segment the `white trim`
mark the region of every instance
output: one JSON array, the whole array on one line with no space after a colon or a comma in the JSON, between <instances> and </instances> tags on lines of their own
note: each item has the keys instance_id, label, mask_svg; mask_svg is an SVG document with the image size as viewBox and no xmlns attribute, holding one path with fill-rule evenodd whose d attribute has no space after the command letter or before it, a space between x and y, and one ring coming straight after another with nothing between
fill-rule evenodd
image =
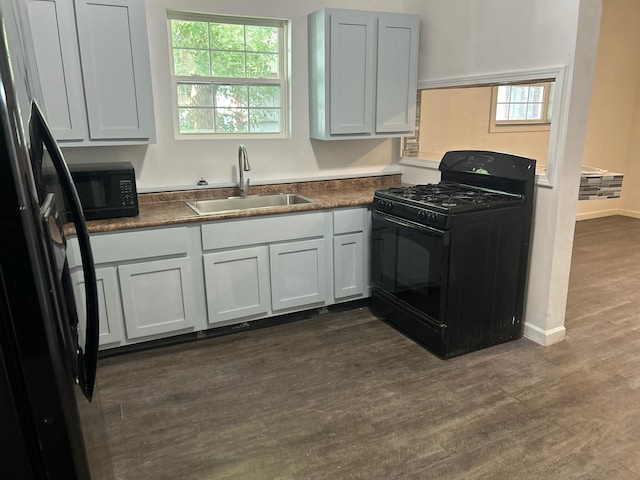
<instances>
[{"instance_id":1,"label":"white trim","mask_svg":"<svg viewBox=\"0 0 640 480\"><path fill-rule=\"evenodd\" d=\"M415 167L433 170L438 170L439 168L440 160L420 159L412 157L402 157L398 163L400 165L414 166Z\"/></svg>"},{"instance_id":2,"label":"white trim","mask_svg":"<svg viewBox=\"0 0 640 480\"><path fill-rule=\"evenodd\" d=\"M617 213L624 216L635 218L640 218L640 212L638 211L633 210L619 209Z\"/></svg>"},{"instance_id":3,"label":"white trim","mask_svg":"<svg viewBox=\"0 0 640 480\"><path fill-rule=\"evenodd\" d=\"M423 81L418 81L418 89L425 89L444 88L466 86L472 86L492 84L504 84L516 82L524 82L539 79L548 79L555 78L567 68L564 66L557 66L541 69L524 70L509 72L501 72L486 74L472 75L460 77L452 77Z\"/></svg>"},{"instance_id":4,"label":"white trim","mask_svg":"<svg viewBox=\"0 0 640 480\"><path fill-rule=\"evenodd\" d=\"M602 210L593 212L582 213L576 214L576 221L580 221L585 220L599 218L621 214L619 210L615 209L610 209L606 210ZM636 212L639 216L635 218L640 218L640 212Z\"/></svg>"},{"instance_id":5,"label":"white trim","mask_svg":"<svg viewBox=\"0 0 640 480\"><path fill-rule=\"evenodd\" d=\"M555 78L556 85L552 107L552 124L549 137L549 151L546 171L536 178L536 184L547 187L553 187L557 165L564 149L566 126L568 111L567 87L568 83L568 66L557 66L546 68L508 72L501 72L468 76L443 78L418 82L418 89L428 89L501 84L549 79Z\"/></svg>"},{"instance_id":6,"label":"white trim","mask_svg":"<svg viewBox=\"0 0 640 480\"><path fill-rule=\"evenodd\" d=\"M525 322L524 327L524 336L537 343L544 346L548 346L561 341L565 338L566 330L564 326L557 327L550 330L543 330L539 327Z\"/></svg>"}]
</instances>

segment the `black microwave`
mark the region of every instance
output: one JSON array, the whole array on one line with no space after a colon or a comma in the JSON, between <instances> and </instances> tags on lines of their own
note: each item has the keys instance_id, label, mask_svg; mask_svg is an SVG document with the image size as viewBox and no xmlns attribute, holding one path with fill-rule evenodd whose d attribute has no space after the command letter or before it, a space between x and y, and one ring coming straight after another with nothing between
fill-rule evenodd
<instances>
[{"instance_id":1,"label":"black microwave","mask_svg":"<svg viewBox=\"0 0 640 480\"><path fill-rule=\"evenodd\" d=\"M112 163L92 163L70 164L69 167L83 210L86 219L91 220L132 216L136 216L139 212L134 168L130 162L116 162Z\"/></svg>"}]
</instances>

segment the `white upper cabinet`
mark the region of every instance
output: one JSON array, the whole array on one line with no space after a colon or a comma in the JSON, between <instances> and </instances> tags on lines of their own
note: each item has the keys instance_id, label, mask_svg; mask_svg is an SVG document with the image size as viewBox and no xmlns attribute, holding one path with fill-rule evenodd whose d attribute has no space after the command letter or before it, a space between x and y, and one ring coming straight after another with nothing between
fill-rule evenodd
<instances>
[{"instance_id":1,"label":"white upper cabinet","mask_svg":"<svg viewBox=\"0 0 640 480\"><path fill-rule=\"evenodd\" d=\"M48 123L58 141L83 141L87 136L87 127L82 78L75 23L73 2L66 0L34 0L27 3L38 69Z\"/></svg>"},{"instance_id":2,"label":"white upper cabinet","mask_svg":"<svg viewBox=\"0 0 640 480\"><path fill-rule=\"evenodd\" d=\"M411 135L415 129L419 27L418 15L332 9L324 9L308 15L309 53L310 137L318 139L373 138Z\"/></svg>"},{"instance_id":3,"label":"white upper cabinet","mask_svg":"<svg viewBox=\"0 0 640 480\"><path fill-rule=\"evenodd\" d=\"M150 143L155 142L155 132L145 8L142 0L110 0L103 2L86 0L28 0L29 14L47 118L54 135L61 145L96 145Z\"/></svg>"},{"instance_id":4,"label":"white upper cabinet","mask_svg":"<svg viewBox=\"0 0 640 480\"><path fill-rule=\"evenodd\" d=\"M419 21L417 16L401 14L387 14L379 16L378 22L376 110L376 134L404 132L413 132L415 128L416 112L417 82L418 37Z\"/></svg>"}]
</instances>

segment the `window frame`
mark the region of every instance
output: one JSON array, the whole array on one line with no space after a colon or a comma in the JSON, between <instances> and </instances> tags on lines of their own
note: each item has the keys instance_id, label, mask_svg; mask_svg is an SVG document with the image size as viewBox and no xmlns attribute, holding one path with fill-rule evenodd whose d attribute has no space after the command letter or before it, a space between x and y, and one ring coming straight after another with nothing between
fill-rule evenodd
<instances>
[{"instance_id":1,"label":"window frame","mask_svg":"<svg viewBox=\"0 0 640 480\"><path fill-rule=\"evenodd\" d=\"M286 138L290 136L289 86L288 34L289 24L288 20L272 18L231 16L218 14L196 13L172 10L167 10L167 27L172 97L172 113L175 138L199 140L206 139ZM278 68L280 75L278 79L237 77L217 77L176 75L175 69L173 40L171 24L172 20L259 26L275 27L279 29L278 56ZM280 87L280 132L240 132L236 133L222 132L184 133L180 131L180 126L178 96L178 87L179 83L201 83L215 85L239 85L243 86L260 85L272 85ZM210 108L215 109L215 98L214 105Z\"/></svg>"},{"instance_id":2,"label":"window frame","mask_svg":"<svg viewBox=\"0 0 640 480\"><path fill-rule=\"evenodd\" d=\"M549 131L551 124L551 116L553 108L553 94L555 80L543 81L521 83L510 83L507 85L496 85L492 86L489 131L491 133L500 133L532 131ZM498 90L500 86L544 86L542 119L510 120L497 120L496 118L498 99ZM516 102L507 102L510 103L518 103Z\"/></svg>"}]
</instances>

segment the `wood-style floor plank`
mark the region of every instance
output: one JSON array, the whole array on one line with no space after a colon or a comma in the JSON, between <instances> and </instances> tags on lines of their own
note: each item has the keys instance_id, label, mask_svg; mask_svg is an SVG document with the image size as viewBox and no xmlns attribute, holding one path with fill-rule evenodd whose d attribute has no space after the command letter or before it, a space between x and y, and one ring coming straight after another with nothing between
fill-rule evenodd
<instances>
[{"instance_id":1,"label":"wood-style floor plank","mask_svg":"<svg viewBox=\"0 0 640 480\"><path fill-rule=\"evenodd\" d=\"M443 361L371 315L367 308L319 315L297 322L101 360L99 375L109 443L118 480L155 479L533 479L640 479L640 220L623 217L610 217L577 223L566 319L567 339L553 346L543 347L522 339Z\"/></svg>"}]
</instances>

